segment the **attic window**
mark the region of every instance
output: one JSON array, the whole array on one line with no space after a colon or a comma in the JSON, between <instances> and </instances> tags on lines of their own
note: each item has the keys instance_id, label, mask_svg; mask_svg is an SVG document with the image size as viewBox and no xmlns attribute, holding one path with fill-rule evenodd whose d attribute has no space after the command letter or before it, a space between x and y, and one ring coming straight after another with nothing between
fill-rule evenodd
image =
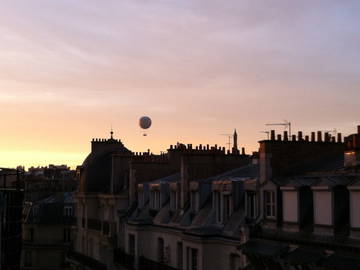
<instances>
[{"instance_id":1,"label":"attic window","mask_svg":"<svg viewBox=\"0 0 360 270\"><path fill-rule=\"evenodd\" d=\"M142 208L144 205L144 192L142 191L138 191L138 196L139 208Z\"/></svg>"},{"instance_id":2,"label":"attic window","mask_svg":"<svg viewBox=\"0 0 360 270\"><path fill-rule=\"evenodd\" d=\"M273 191L264 191L264 195L265 211L265 216L268 218L275 218L275 192Z\"/></svg>"},{"instance_id":3,"label":"attic window","mask_svg":"<svg viewBox=\"0 0 360 270\"><path fill-rule=\"evenodd\" d=\"M193 212L197 212L199 209L199 199L198 192L194 191L193 190L190 194L190 199L191 209Z\"/></svg>"},{"instance_id":4,"label":"attic window","mask_svg":"<svg viewBox=\"0 0 360 270\"><path fill-rule=\"evenodd\" d=\"M178 194L177 191L171 191L170 196L170 209L171 211L175 211L178 207L178 202L177 204L178 200L177 202L178 198Z\"/></svg>"},{"instance_id":5,"label":"attic window","mask_svg":"<svg viewBox=\"0 0 360 270\"><path fill-rule=\"evenodd\" d=\"M73 207L69 206L65 206L64 209L64 216L68 217L72 217L73 215Z\"/></svg>"},{"instance_id":6,"label":"attic window","mask_svg":"<svg viewBox=\"0 0 360 270\"><path fill-rule=\"evenodd\" d=\"M252 191L248 191L246 195L246 207L247 217L252 219L256 218L258 209L256 192Z\"/></svg>"},{"instance_id":7,"label":"attic window","mask_svg":"<svg viewBox=\"0 0 360 270\"><path fill-rule=\"evenodd\" d=\"M220 193L218 191L214 191L213 194L213 209L215 209L216 217L216 219L217 223L221 223L221 206Z\"/></svg>"},{"instance_id":8,"label":"attic window","mask_svg":"<svg viewBox=\"0 0 360 270\"><path fill-rule=\"evenodd\" d=\"M151 193L151 201L150 205L152 209L160 209L161 204L160 199L160 191L158 190L153 190Z\"/></svg>"},{"instance_id":9,"label":"attic window","mask_svg":"<svg viewBox=\"0 0 360 270\"><path fill-rule=\"evenodd\" d=\"M224 222L228 221L232 214L232 210L233 210L232 204L231 195L224 195L223 198L223 210L222 221Z\"/></svg>"}]
</instances>

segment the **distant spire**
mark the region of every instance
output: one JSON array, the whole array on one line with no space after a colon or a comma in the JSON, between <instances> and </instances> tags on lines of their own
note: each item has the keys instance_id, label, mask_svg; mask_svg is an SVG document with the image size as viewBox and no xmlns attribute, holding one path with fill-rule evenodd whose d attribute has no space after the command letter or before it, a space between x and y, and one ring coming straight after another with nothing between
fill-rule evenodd
<instances>
[{"instance_id":1,"label":"distant spire","mask_svg":"<svg viewBox=\"0 0 360 270\"><path fill-rule=\"evenodd\" d=\"M233 136L233 153L237 153L238 152L237 137L237 132L235 128Z\"/></svg>"}]
</instances>

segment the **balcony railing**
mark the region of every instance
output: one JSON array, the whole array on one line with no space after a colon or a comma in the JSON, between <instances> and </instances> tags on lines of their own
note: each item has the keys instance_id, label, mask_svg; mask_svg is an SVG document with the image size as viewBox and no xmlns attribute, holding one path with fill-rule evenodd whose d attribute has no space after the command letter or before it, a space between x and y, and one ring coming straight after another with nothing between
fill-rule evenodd
<instances>
[{"instance_id":1,"label":"balcony railing","mask_svg":"<svg viewBox=\"0 0 360 270\"><path fill-rule=\"evenodd\" d=\"M142 257L140 257L139 260L139 269L144 270L176 270L176 269L167 265L159 263L160 262L155 262L146 258Z\"/></svg>"},{"instance_id":2,"label":"balcony railing","mask_svg":"<svg viewBox=\"0 0 360 270\"><path fill-rule=\"evenodd\" d=\"M68 259L71 260L72 260L84 266L87 266L91 268L92 269L103 270L107 270L107 266L91 257L89 257L83 254L70 250L67 255Z\"/></svg>"},{"instance_id":3,"label":"balcony railing","mask_svg":"<svg viewBox=\"0 0 360 270\"><path fill-rule=\"evenodd\" d=\"M115 249L114 252L114 259L115 263L117 263L129 269L134 269L134 265L135 259L134 255L130 255L125 252L124 250L120 249ZM140 269L142 269L141 267Z\"/></svg>"}]
</instances>

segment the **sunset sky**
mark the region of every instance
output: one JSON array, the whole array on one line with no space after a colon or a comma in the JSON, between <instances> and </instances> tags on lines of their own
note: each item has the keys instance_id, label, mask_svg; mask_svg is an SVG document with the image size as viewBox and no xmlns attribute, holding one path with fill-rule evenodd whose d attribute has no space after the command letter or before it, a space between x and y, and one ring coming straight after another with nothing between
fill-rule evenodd
<instances>
[{"instance_id":1,"label":"sunset sky","mask_svg":"<svg viewBox=\"0 0 360 270\"><path fill-rule=\"evenodd\" d=\"M80 165L90 150L90 140L94 137L108 137L111 124L117 138L121 138L125 145L133 151L145 151L149 148L154 152L158 152L177 142L226 145L227 138L218 134L230 133L237 127L240 146L246 146L248 152L257 150L257 141L266 137L260 131L269 129L264 123L291 121L295 131L326 130L336 128L344 134L352 133L360 122L360 1L316 0L291 1L287 0L108 0L63 0L59 1L39 0L33 1L3 0L0 9L0 166L63 164ZM137 121L143 115L149 115L154 121L147 137L143 137Z\"/></svg>"}]
</instances>

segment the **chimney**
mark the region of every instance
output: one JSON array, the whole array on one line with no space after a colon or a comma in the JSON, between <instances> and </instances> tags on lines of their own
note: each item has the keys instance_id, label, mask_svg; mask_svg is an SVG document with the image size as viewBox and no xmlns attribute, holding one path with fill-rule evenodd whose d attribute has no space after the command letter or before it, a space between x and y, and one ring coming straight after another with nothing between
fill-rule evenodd
<instances>
[{"instance_id":1,"label":"chimney","mask_svg":"<svg viewBox=\"0 0 360 270\"><path fill-rule=\"evenodd\" d=\"M339 133L337 135L337 142L340 143L342 142L342 135L343 134Z\"/></svg>"},{"instance_id":2,"label":"chimney","mask_svg":"<svg viewBox=\"0 0 360 270\"><path fill-rule=\"evenodd\" d=\"M242 155L246 155L245 150L244 146L243 148L242 146Z\"/></svg>"},{"instance_id":3,"label":"chimney","mask_svg":"<svg viewBox=\"0 0 360 270\"><path fill-rule=\"evenodd\" d=\"M322 142L322 133L323 132L319 131L317 133L317 140L318 142Z\"/></svg>"},{"instance_id":4,"label":"chimney","mask_svg":"<svg viewBox=\"0 0 360 270\"><path fill-rule=\"evenodd\" d=\"M284 131L284 141L288 141L288 132L286 131Z\"/></svg>"},{"instance_id":5,"label":"chimney","mask_svg":"<svg viewBox=\"0 0 360 270\"><path fill-rule=\"evenodd\" d=\"M278 134L277 136L277 140L280 141L282 140L282 138L281 134Z\"/></svg>"},{"instance_id":6,"label":"chimney","mask_svg":"<svg viewBox=\"0 0 360 270\"><path fill-rule=\"evenodd\" d=\"M325 142L329 142L330 141L330 137L328 132L325 132L324 136L325 138Z\"/></svg>"},{"instance_id":7,"label":"chimney","mask_svg":"<svg viewBox=\"0 0 360 270\"><path fill-rule=\"evenodd\" d=\"M358 127L358 134L360 134L360 125L358 125L357 129Z\"/></svg>"},{"instance_id":8,"label":"chimney","mask_svg":"<svg viewBox=\"0 0 360 270\"><path fill-rule=\"evenodd\" d=\"M292 135L292 141L294 141L295 143L296 139L296 135Z\"/></svg>"},{"instance_id":9,"label":"chimney","mask_svg":"<svg viewBox=\"0 0 360 270\"><path fill-rule=\"evenodd\" d=\"M275 130L271 130L271 138L270 138L273 142L275 139Z\"/></svg>"},{"instance_id":10,"label":"chimney","mask_svg":"<svg viewBox=\"0 0 360 270\"><path fill-rule=\"evenodd\" d=\"M309 136L307 134L305 137L305 141L308 142L309 142Z\"/></svg>"},{"instance_id":11,"label":"chimney","mask_svg":"<svg viewBox=\"0 0 360 270\"><path fill-rule=\"evenodd\" d=\"M298 133L298 141L302 141L303 139L303 134L300 130Z\"/></svg>"},{"instance_id":12,"label":"chimney","mask_svg":"<svg viewBox=\"0 0 360 270\"><path fill-rule=\"evenodd\" d=\"M315 136L316 138L315 133L316 132L311 132L311 142L315 142L316 141Z\"/></svg>"}]
</instances>

